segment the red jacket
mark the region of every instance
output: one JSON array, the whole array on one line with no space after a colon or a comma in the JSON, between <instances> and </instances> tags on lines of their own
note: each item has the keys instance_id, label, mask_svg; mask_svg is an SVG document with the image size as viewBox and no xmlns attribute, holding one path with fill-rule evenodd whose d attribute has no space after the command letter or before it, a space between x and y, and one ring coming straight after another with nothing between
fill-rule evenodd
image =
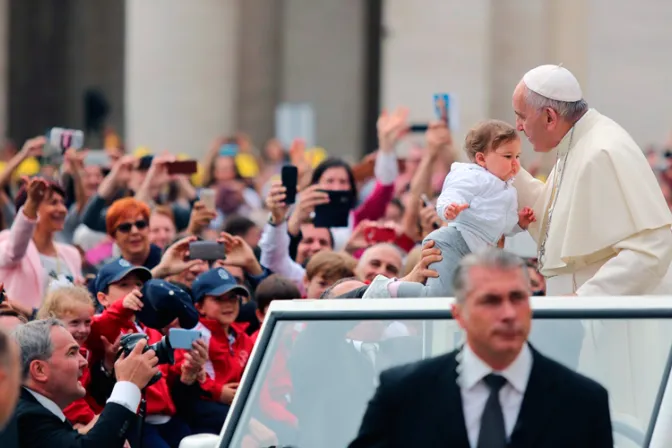
<instances>
[{"instance_id":1,"label":"red jacket","mask_svg":"<svg viewBox=\"0 0 672 448\"><path fill-rule=\"evenodd\" d=\"M135 314L133 310L124 309L122 300L118 300L100 314L94 317L91 333L87 341L87 345L92 351L92 359L97 360L103 355L104 351L100 337L105 336L109 342L113 343L120 334L144 332L149 338L148 344L153 344L159 341L163 336L159 331L145 327L140 324L136 325L134 321ZM169 370L168 365L159 365L163 377L156 383L144 390L144 394L147 404L147 415L163 415L172 416L177 412L168 387L168 379Z\"/></svg>"},{"instance_id":2,"label":"red jacket","mask_svg":"<svg viewBox=\"0 0 672 448\"><path fill-rule=\"evenodd\" d=\"M63 412L66 417L71 424L81 424L86 425L92 421L96 414L89 404L86 398L82 398L76 400L64 409ZM83 387L88 390L91 378L89 368L87 365L83 371L83 375L80 381ZM89 362L89 351L84 348L80 348L80 352Z\"/></svg>"},{"instance_id":3,"label":"red jacket","mask_svg":"<svg viewBox=\"0 0 672 448\"><path fill-rule=\"evenodd\" d=\"M206 377L205 381L200 384L201 389L209 394L210 398L218 402L221 395L222 387L226 384L240 381L254 344L251 338L244 331L245 326L234 322L227 333L216 320L201 318L195 329L201 332L208 348L208 360L205 365ZM185 350L175 350L175 365L171 369L175 375L179 375L184 358Z\"/></svg>"},{"instance_id":4,"label":"red jacket","mask_svg":"<svg viewBox=\"0 0 672 448\"><path fill-rule=\"evenodd\" d=\"M287 408L289 402L288 398L291 394L293 389L291 377L287 367L287 361L291 353L296 338L305 327L304 325L294 325L285 327L270 366L266 377L260 391L259 402L260 409L262 413L273 421L282 422L293 427L298 427L298 419Z\"/></svg>"}]
</instances>

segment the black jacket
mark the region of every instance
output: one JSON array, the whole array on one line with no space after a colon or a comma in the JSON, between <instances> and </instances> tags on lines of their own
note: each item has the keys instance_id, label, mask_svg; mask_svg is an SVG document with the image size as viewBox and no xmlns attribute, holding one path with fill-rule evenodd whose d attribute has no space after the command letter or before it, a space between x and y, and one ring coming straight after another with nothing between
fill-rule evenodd
<instances>
[{"instance_id":1,"label":"black jacket","mask_svg":"<svg viewBox=\"0 0 672 448\"><path fill-rule=\"evenodd\" d=\"M437 447L470 448L464 420L461 394L457 381L455 352L391 369L381 373L380 384L365 413L357 438L350 444L350 448L377 447ZM613 442L607 390L597 383L532 350L533 365L517 421L508 446L514 448L613 448Z\"/></svg>"},{"instance_id":2,"label":"black jacket","mask_svg":"<svg viewBox=\"0 0 672 448\"><path fill-rule=\"evenodd\" d=\"M30 392L23 388L17 407L10 424L15 424L17 429L19 446L23 448L122 448L127 437L127 433L136 420L136 414L116 403L107 403L94 427L84 436L75 431L68 421L62 421L50 411L40 404Z\"/></svg>"}]
</instances>

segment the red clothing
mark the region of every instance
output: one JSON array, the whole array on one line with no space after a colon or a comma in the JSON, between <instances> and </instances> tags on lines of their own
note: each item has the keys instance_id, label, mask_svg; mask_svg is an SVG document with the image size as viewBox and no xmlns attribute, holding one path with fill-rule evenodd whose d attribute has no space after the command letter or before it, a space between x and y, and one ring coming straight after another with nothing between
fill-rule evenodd
<instances>
[{"instance_id":1,"label":"red clothing","mask_svg":"<svg viewBox=\"0 0 672 448\"><path fill-rule=\"evenodd\" d=\"M290 373L287 367L287 361L289 357L296 338L305 327L305 325L292 325L285 327L276 352L272 360L266 377L260 391L259 400L259 404L261 412L274 421L285 423L293 427L298 427L298 418L287 409L289 402L288 398L291 394L293 387Z\"/></svg>"},{"instance_id":2,"label":"red clothing","mask_svg":"<svg viewBox=\"0 0 672 448\"><path fill-rule=\"evenodd\" d=\"M244 331L245 325L232 324L228 332L224 330L219 322L211 319L201 318L195 329L201 331L204 340L208 347L208 360L205 365L206 377L205 381L200 384L201 389L208 393L213 401L219 401L224 384L232 383L240 381L254 344L253 340ZM185 350L175 350L175 365L170 369L175 376L181 372L181 366L184 361Z\"/></svg>"},{"instance_id":3,"label":"red clothing","mask_svg":"<svg viewBox=\"0 0 672 448\"><path fill-rule=\"evenodd\" d=\"M251 339L253 344L256 344L257 339L259 335L259 331L261 330L257 330L251 335L250 336Z\"/></svg>"},{"instance_id":4,"label":"red clothing","mask_svg":"<svg viewBox=\"0 0 672 448\"><path fill-rule=\"evenodd\" d=\"M81 398L73 402L62 411L71 424L81 424L86 425L92 421L96 414L89 404L86 398ZM83 375L80 380L81 383L87 391L91 380L90 371L88 366L86 366L83 371ZM79 352L89 361L89 351L82 347Z\"/></svg>"},{"instance_id":5,"label":"red clothing","mask_svg":"<svg viewBox=\"0 0 672 448\"><path fill-rule=\"evenodd\" d=\"M387 206L390 203L394 196L394 184L388 185L383 185L380 181L376 181L374 189L370 195L366 198L362 204L353 211L353 226L356 227L361 221L366 220L376 221L382 218L385 214Z\"/></svg>"},{"instance_id":6,"label":"red clothing","mask_svg":"<svg viewBox=\"0 0 672 448\"><path fill-rule=\"evenodd\" d=\"M163 336L159 331L145 327L140 324L136 325L133 320L135 316L134 311L123 308L123 300L118 300L99 315L94 316L91 333L87 341L87 345L92 351L92 358L97 360L105 354L100 337L105 336L108 341L113 343L120 334L137 333L144 332L149 338L148 344L153 344L159 341ZM176 411L168 386L168 379L169 370L168 365L159 365L163 377L156 383L144 389L144 393L147 404L147 415L158 415L173 416Z\"/></svg>"}]
</instances>

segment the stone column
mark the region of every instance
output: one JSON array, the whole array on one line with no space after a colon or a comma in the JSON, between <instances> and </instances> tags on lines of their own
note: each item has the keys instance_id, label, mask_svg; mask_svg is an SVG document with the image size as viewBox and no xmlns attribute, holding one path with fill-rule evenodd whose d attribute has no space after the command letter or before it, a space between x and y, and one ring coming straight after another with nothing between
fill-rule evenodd
<instances>
[{"instance_id":1,"label":"stone column","mask_svg":"<svg viewBox=\"0 0 672 448\"><path fill-rule=\"evenodd\" d=\"M194 2L179 0L126 0L125 124L125 142L131 150L138 146L146 146L155 152L166 149L174 153L185 152L197 158L203 156L213 138L236 131L236 93L238 54L239 0L201 0Z\"/></svg>"}]
</instances>

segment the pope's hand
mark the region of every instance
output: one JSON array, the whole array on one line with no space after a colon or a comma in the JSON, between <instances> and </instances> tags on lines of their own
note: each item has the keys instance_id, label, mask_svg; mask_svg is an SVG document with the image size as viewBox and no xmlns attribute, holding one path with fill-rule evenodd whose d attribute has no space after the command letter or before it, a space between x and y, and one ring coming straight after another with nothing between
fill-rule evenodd
<instances>
[{"instance_id":1,"label":"pope's hand","mask_svg":"<svg viewBox=\"0 0 672 448\"><path fill-rule=\"evenodd\" d=\"M530 207L525 207L519 211L519 226L523 229L527 229L532 222L536 222L536 217L534 212Z\"/></svg>"},{"instance_id":2,"label":"pope's hand","mask_svg":"<svg viewBox=\"0 0 672 448\"><path fill-rule=\"evenodd\" d=\"M453 220L463 211L469 207L469 204L462 204L452 203L447 206L444 211L444 217L448 220Z\"/></svg>"}]
</instances>

